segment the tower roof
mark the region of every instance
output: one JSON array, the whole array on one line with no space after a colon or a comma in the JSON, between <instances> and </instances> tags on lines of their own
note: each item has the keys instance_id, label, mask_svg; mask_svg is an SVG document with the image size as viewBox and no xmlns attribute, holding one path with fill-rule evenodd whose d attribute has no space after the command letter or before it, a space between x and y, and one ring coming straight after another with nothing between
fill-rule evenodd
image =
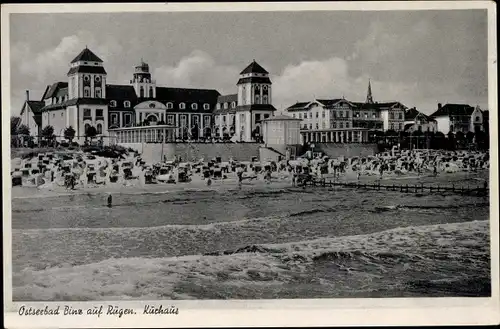
<instances>
[{"instance_id":1,"label":"tower roof","mask_svg":"<svg viewBox=\"0 0 500 329\"><path fill-rule=\"evenodd\" d=\"M86 48L82 50L79 55L74 58L71 62L72 63L74 63L80 61L84 61L103 62L100 58L87 48Z\"/></svg>"},{"instance_id":2,"label":"tower roof","mask_svg":"<svg viewBox=\"0 0 500 329\"><path fill-rule=\"evenodd\" d=\"M254 60L253 61L253 62L248 65L240 74L258 73L267 74L269 73L260 65Z\"/></svg>"},{"instance_id":3,"label":"tower roof","mask_svg":"<svg viewBox=\"0 0 500 329\"><path fill-rule=\"evenodd\" d=\"M373 100L371 86L371 82L369 79L368 89L367 94L366 103L370 103L369 104L373 103Z\"/></svg>"}]
</instances>

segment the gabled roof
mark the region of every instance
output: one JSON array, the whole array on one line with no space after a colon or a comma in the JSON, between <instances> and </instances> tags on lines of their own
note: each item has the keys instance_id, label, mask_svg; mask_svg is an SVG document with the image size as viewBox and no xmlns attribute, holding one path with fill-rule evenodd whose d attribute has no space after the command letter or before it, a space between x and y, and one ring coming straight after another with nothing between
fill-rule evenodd
<instances>
[{"instance_id":1,"label":"gabled roof","mask_svg":"<svg viewBox=\"0 0 500 329\"><path fill-rule=\"evenodd\" d=\"M137 96L134 87L130 85L113 85L109 84L107 85L106 86L106 98L110 100L136 100Z\"/></svg>"},{"instance_id":2,"label":"gabled roof","mask_svg":"<svg viewBox=\"0 0 500 329\"><path fill-rule=\"evenodd\" d=\"M298 102L293 105L287 108L287 110L300 110L305 109L310 102Z\"/></svg>"},{"instance_id":3,"label":"gabled roof","mask_svg":"<svg viewBox=\"0 0 500 329\"><path fill-rule=\"evenodd\" d=\"M204 103L215 104L220 94L218 91L211 89L196 89L178 88L160 87L156 87L156 100L166 102L179 102L200 103Z\"/></svg>"},{"instance_id":4,"label":"gabled roof","mask_svg":"<svg viewBox=\"0 0 500 329\"><path fill-rule=\"evenodd\" d=\"M29 106L31 110L34 114L38 114L41 113L41 109L45 106L45 102L43 101L26 101L27 105Z\"/></svg>"},{"instance_id":5,"label":"gabled roof","mask_svg":"<svg viewBox=\"0 0 500 329\"><path fill-rule=\"evenodd\" d=\"M218 103L233 102L237 102L238 98L238 94L230 94L228 95L222 95L218 97L217 101Z\"/></svg>"},{"instance_id":6,"label":"gabled roof","mask_svg":"<svg viewBox=\"0 0 500 329\"><path fill-rule=\"evenodd\" d=\"M270 73L268 72L260 65L254 60L253 61L253 62L246 67L240 74L245 74L256 73L266 74Z\"/></svg>"},{"instance_id":7,"label":"gabled roof","mask_svg":"<svg viewBox=\"0 0 500 329\"><path fill-rule=\"evenodd\" d=\"M347 100L343 99L317 99L316 101L320 102L322 104L326 107L332 106L336 104L341 101L345 101L348 102Z\"/></svg>"},{"instance_id":8,"label":"gabled roof","mask_svg":"<svg viewBox=\"0 0 500 329\"><path fill-rule=\"evenodd\" d=\"M54 97L60 97L56 95L58 94L57 93L60 89L65 88L67 89L68 85L68 83L66 82L57 82L53 84L52 84L44 94L43 99L46 99Z\"/></svg>"},{"instance_id":9,"label":"gabled roof","mask_svg":"<svg viewBox=\"0 0 500 329\"><path fill-rule=\"evenodd\" d=\"M471 115L475 108L467 104L446 104L432 114L431 117L447 116L454 115L454 116L459 115Z\"/></svg>"},{"instance_id":10,"label":"gabled roof","mask_svg":"<svg viewBox=\"0 0 500 329\"><path fill-rule=\"evenodd\" d=\"M414 108L409 108L405 113L405 119L406 121L415 119L416 117L420 112Z\"/></svg>"},{"instance_id":11,"label":"gabled roof","mask_svg":"<svg viewBox=\"0 0 500 329\"><path fill-rule=\"evenodd\" d=\"M79 55L78 55L70 62L73 63L80 61L87 61L100 62L102 63L103 61L91 51L87 48L86 48L82 50Z\"/></svg>"}]
</instances>

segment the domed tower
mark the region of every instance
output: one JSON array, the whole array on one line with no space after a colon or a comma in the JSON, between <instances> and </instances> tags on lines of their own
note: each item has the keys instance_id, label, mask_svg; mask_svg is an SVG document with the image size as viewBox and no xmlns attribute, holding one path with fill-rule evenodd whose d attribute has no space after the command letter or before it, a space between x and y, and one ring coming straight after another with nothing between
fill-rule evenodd
<instances>
[{"instance_id":1,"label":"domed tower","mask_svg":"<svg viewBox=\"0 0 500 329\"><path fill-rule=\"evenodd\" d=\"M72 60L68 74L68 99L87 98L92 98L105 99L106 87L106 78L107 74L103 66L103 62L100 58L87 48L85 48L79 55Z\"/></svg>"},{"instance_id":2,"label":"domed tower","mask_svg":"<svg viewBox=\"0 0 500 329\"><path fill-rule=\"evenodd\" d=\"M149 65L141 59L141 64L136 66L134 71L132 83L136 92L138 98L156 98L156 85L154 80L152 80L150 71L149 70Z\"/></svg>"},{"instance_id":3,"label":"domed tower","mask_svg":"<svg viewBox=\"0 0 500 329\"><path fill-rule=\"evenodd\" d=\"M258 141L262 135L261 126L261 121L270 117L276 110L272 104L271 81L269 77L269 73L260 65L254 59L241 73L237 83L238 91L238 105L236 111L235 123L237 140L242 141Z\"/></svg>"}]
</instances>

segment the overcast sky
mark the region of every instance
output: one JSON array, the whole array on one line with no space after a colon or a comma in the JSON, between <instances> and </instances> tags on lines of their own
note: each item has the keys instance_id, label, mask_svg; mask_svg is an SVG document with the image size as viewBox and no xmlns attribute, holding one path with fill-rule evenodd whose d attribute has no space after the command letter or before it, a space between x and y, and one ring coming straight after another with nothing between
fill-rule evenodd
<instances>
[{"instance_id":1,"label":"overcast sky","mask_svg":"<svg viewBox=\"0 0 500 329\"><path fill-rule=\"evenodd\" d=\"M101 14L11 14L11 113L19 113L25 97L25 90L30 89L30 99L39 99L47 85L57 81L65 81L70 61L86 46L103 59L110 83L126 84L131 79L133 68L142 58L148 63L159 86L217 89L222 94L235 93L239 72L254 59L270 72L273 85L273 103L278 109L315 98L345 98L356 101L365 101L368 81L371 77L374 100L378 102L396 100L427 113L433 112L439 103L466 103L487 108L487 10L462 10L457 11L359 12L259 12L207 13L123 13Z\"/></svg>"}]
</instances>

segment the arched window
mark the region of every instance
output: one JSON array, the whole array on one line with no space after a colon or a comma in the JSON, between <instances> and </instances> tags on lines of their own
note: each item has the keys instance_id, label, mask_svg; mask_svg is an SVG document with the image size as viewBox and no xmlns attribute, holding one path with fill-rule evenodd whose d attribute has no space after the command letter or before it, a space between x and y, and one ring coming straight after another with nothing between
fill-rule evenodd
<instances>
[{"instance_id":1,"label":"arched window","mask_svg":"<svg viewBox=\"0 0 500 329\"><path fill-rule=\"evenodd\" d=\"M111 100L110 102L110 106L112 107L116 107L117 106L117 102L115 100Z\"/></svg>"},{"instance_id":2,"label":"arched window","mask_svg":"<svg viewBox=\"0 0 500 329\"><path fill-rule=\"evenodd\" d=\"M221 108L221 104L219 103L217 103L216 108L218 110L222 109Z\"/></svg>"},{"instance_id":3,"label":"arched window","mask_svg":"<svg viewBox=\"0 0 500 329\"><path fill-rule=\"evenodd\" d=\"M84 128L85 127L84 133L85 131L85 135L91 126L89 125L91 124L86 123L88 124L85 124Z\"/></svg>"},{"instance_id":4,"label":"arched window","mask_svg":"<svg viewBox=\"0 0 500 329\"><path fill-rule=\"evenodd\" d=\"M129 108L130 108L131 104L130 101L124 101L124 107Z\"/></svg>"},{"instance_id":5,"label":"arched window","mask_svg":"<svg viewBox=\"0 0 500 329\"><path fill-rule=\"evenodd\" d=\"M95 97L97 98L101 98L101 88L97 87L95 90Z\"/></svg>"},{"instance_id":6,"label":"arched window","mask_svg":"<svg viewBox=\"0 0 500 329\"><path fill-rule=\"evenodd\" d=\"M171 102L169 102L166 104L167 108L168 109L172 109L173 107L173 103Z\"/></svg>"},{"instance_id":7,"label":"arched window","mask_svg":"<svg viewBox=\"0 0 500 329\"><path fill-rule=\"evenodd\" d=\"M255 97L255 102L256 104L260 104L260 95L256 94Z\"/></svg>"},{"instance_id":8,"label":"arched window","mask_svg":"<svg viewBox=\"0 0 500 329\"><path fill-rule=\"evenodd\" d=\"M198 106L196 103L192 103L191 107L193 110L197 110Z\"/></svg>"},{"instance_id":9,"label":"arched window","mask_svg":"<svg viewBox=\"0 0 500 329\"><path fill-rule=\"evenodd\" d=\"M224 109L228 109L228 104L226 101L224 104Z\"/></svg>"},{"instance_id":10,"label":"arched window","mask_svg":"<svg viewBox=\"0 0 500 329\"><path fill-rule=\"evenodd\" d=\"M231 104L231 107L234 108L236 107L236 102L233 101Z\"/></svg>"},{"instance_id":11,"label":"arched window","mask_svg":"<svg viewBox=\"0 0 500 329\"><path fill-rule=\"evenodd\" d=\"M149 97L152 97L150 98L154 97L153 90L153 88L151 87L149 87Z\"/></svg>"},{"instance_id":12,"label":"arched window","mask_svg":"<svg viewBox=\"0 0 500 329\"><path fill-rule=\"evenodd\" d=\"M210 109L210 105L207 103L206 102L203 106L204 110L209 110Z\"/></svg>"},{"instance_id":13,"label":"arched window","mask_svg":"<svg viewBox=\"0 0 500 329\"><path fill-rule=\"evenodd\" d=\"M266 95L264 95L262 99L262 104L268 104L268 96Z\"/></svg>"},{"instance_id":14,"label":"arched window","mask_svg":"<svg viewBox=\"0 0 500 329\"><path fill-rule=\"evenodd\" d=\"M179 105L179 109L185 109L185 103L180 103Z\"/></svg>"},{"instance_id":15,"label":"arched window","mask_svg":"<svg viewBox=\"0 0 500 329\"><path fill-rule=\"evenodd\" d=\"M102 134L102 124L98 123L97 125L97 129L95 130L97 130L97 134Z\"/></svg>"},{"instance_id":16,"label":"arched window","mask_svg":"<svg viewBox=\"0 0 500 329\"><path fill-rule=\"evenodd\" d=\"M140 98L144 98L144 89L141 85L140 90Z\"/></svg>"},{"instance_id":17,"label":"arched window","mask_svg":"<svg viewBox=\"0 0 500 329\"><path fill-rule=\"evenodd\" d=\"M90 89L89 87L85 87L84 90L84 97L90 97Z\"/></svg>"}]
</instances>

